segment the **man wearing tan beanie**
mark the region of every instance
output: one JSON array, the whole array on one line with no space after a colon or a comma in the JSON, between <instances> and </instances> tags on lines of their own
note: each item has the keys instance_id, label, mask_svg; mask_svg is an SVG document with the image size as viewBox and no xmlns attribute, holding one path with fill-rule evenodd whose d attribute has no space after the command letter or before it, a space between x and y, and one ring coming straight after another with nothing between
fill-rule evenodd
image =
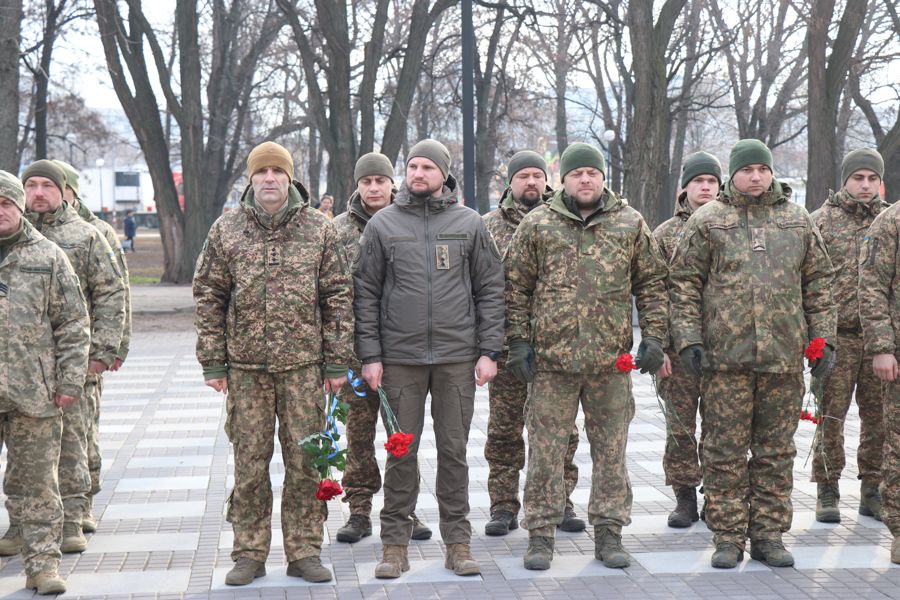
<instances>
[{"instance_id":1,"label":"man wearing tan beanie","mask_svg":"<svg viewBox=\"0 0 900 600\"><path fill-rule=\"evenodd\" d=\"M240 207L221 216L212 227L197 263L192 290L196 301L197 354L207 385L220 392L227 392L227 415L225 430L235 450L235 479L227 517L234 530L233 569L226 575L226 585L245 585L266 574L265 565L271 546L272 493L268 467L273 453L276 417L285 470L281 517L288 574L312 582L331 581L332 574L320 561L326 505L316 497L320 474L296 441L325 429L323 391L337 392L346 380L347 367L352 359L353 320L351 283L344 254L332 224L309 204L309 194L301 182L292 181L293 163L290 153L277 143L265 142L249 153L247 172L250 182L243 194Z\"/></svg>"}]
</instances>

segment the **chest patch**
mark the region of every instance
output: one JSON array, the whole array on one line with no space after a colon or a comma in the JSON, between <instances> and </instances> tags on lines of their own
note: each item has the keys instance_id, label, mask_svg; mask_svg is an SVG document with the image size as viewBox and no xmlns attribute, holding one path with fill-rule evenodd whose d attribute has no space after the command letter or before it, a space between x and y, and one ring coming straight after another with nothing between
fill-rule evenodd
<instances>
[{"instance_id":1,"label":"chest patch","mask_svg":"<svg viewBox=\"0 0 900 600\"><path fill-rule=\"evenodd\" d=\"M281 247L276 243L270 242L266 244L266 262L267 266L279 266L281 263Z\"/></svg>"},{"instance_id":2,"label":"chest patch","mask_svg":"<svg viewBox=\"0 0 900 600\"><path fill-rule=\"evenodd\" d=\"M766 245L765 228L751 228L751 243L752 251L757 252L766 252Z\"/></svg>"},{"instance_id":3,"label":"chest patch","mask_svg":"<svg viewBox=\"0 0 900 600\"><path fill-rule=\"evenodd\" d=\"M0 297L4 297L8 295L8 286L4 282L0 281Z\"/></svg>"},{"instance_id":4,"label":"chest patch","mask_svg":"<svg viewBox=\"0 0 900 600\"><path fill-rule=\"evenodd\" d=\"M436 269L441 270L450 270L450 254L448 245L436 245L435 249Z\"/></svg>"}]
</instances>

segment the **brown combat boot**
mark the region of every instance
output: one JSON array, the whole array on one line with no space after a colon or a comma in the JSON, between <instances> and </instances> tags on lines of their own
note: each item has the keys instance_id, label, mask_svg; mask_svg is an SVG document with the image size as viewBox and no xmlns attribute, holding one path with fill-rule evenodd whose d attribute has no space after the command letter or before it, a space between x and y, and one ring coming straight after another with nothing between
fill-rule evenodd
<instances>
[{"instance_id":1,"label":"brown combat boot","mask_svg":"<svg viewBox=\"0 0 900 600\"><path fill-rule=\"evenodd\" d=\"M840 496L838 483L825 483L817 483L816 520L820 522L833 523L840 523L841 517L839 507L839 500Z\"/></svg>"},{"instance_id":2,"label":"brown combat boot","mask_svg":"<svg viewBox=\"0 0 900 600\"><path fill-rule=\"evenodd\" d=\"M295 577L302 577L306 582L317 583L332 581L332 573L325 567L322 564L319 556L312 556L290 562L286 572L288 576Z\"/></svg>"},{"instance_id":3,"label":"brown combat boot","mask_svg":"<svg viewBox=\"0 0 900 600\"><path fill-rule=\"evenodd\" d=\"M63 525L62 541L60 547L61 553L80 553L85 551L87 546L87 540L83 533L81 522L65 522Z\"/></svg>"},{"instance_id":4,"label":"brown combat boot","mask_svg":"<svg viewBox=\"0 0 900 600\"><path fill-rule=\"evenodd\" d=\"M864 481L861 481L861 494L860 503L858 511L860 515L872 517L881 522L881 517L882 499L878 484Z\"/></svg>"},{"instance_id":5,"label":"brown combat boot","mask_svg":"<svg viewBox=\"0 0 900 600\"><path fill-rule=\"evenodd\" d=\"M26 582L26 588L36 590L39 595L45 595L58 594L66 592L66 585L64 580L55 572L41 572L36 575L27 577Z\"/></svg>"},{"instance_id":6,"label":"brown combat boot","mask_svg":"<svg viewBox=\"0 0 900 600\"><path fill-rule=\"evenodd\" d=\"M14 556L20 553L23 543L20 527L16 524L11 524L1 539L0 540L0 556Z\"/></svg>"},{"instance_id":7,"label":"brown combat boot","mask_svg":"<svg viewBox=\"0 0 900 600\"><path fill-rule=\"evenodd\" d=\"M95 533L97 529L97 523L96 519L91 511L87 513L82 520L82 531L85 533Z\"/></svg>"},{"instance_id":8,"label":"brown combat boot","mask_svg":"<svg viewBox=\"0 0 900 600\"><path fill-rule=\"evenodd\" d=\"M687 528L699 520L697 496L696 489L692 486L674 486L674 490L677 502L675 509L669 514L667 523L669 527L676 528Z\"/></svg>"},{"instance_id":9,"label":"brown combat boot","mask_svg":"<svg viewBox=\"0 0 900 600\"><path fill-rule=\"evenodd\" d=\"M456 544L447 544L446 549L445 568L452 570L457 575L463 576L478 575L481 573L479 564L475 560L471 553L469 544L458 543Z\"/></svg>"},{"instance_id":10,"label":"brown combat boot","mask_svg":"<svg viewBox=\"0 0 900 600\"><path fill-rule=\"evenodd\" d=\"M265 563L251 559L247 557L239 557L234 566L226 575L225 581L226 585L238 586L247 585L255 579L266 575Z\"/></svg>"},{"instance_id":11,"label":"brown combat boot","mask_svg":"<svg viewBox=\"0 0 900 600\"><path fill-rule=\"evenodd\" d=\"M376 565L375 572L375 577L382 579L392 579L399 578L402 573L408 571L410 567L408 559L408 549L406 545L394 545L388 544L383 546L382 560Z\"/></svg>"}]
</instances>

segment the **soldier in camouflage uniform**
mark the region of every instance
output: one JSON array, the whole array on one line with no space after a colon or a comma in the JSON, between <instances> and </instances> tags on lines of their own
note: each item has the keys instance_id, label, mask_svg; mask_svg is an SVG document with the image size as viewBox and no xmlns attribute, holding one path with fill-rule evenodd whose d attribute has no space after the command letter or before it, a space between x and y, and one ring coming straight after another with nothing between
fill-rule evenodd
<instances>
[{"instance_id":1,"label":"soldier in camouflage uniform","mask_svg":"<svg viewBox=\"0 0 900 600\"><path fill-rule=\"evenodd\" d=\"M821 407L822 425L813 454L812 479L817 482L816 520L823 522L840 522L839 499L839 480L845 464L844 441L844 423L855 389L861 427L857 459L861 487L860 514L880 519L881 499L879 488L881 477L883 434L883 401L882 385L871 369L871 356L864 353L858 301L859 278L858 259L864 238L873 220L887 205L879 196L883 165L877 152L865 149L847 153L842 164L842 188L837 192L831 192L823 206L811 214L820 231L836 270L834 297L838 310L838 328L836 364L826 383ZM880 164L882 169L876 171L869 168Z\"/></svg>"},{"instance_id":2,"label":"soldier in camouflage uniform","mask_svg":"<svg viewBox=\"0 0 900 600\"><path fill-rule=\"evenodd\" d=\"M818 230L804 208L790 202L791 188L773 178L771 151L759 140L741 140L732 148L729 165L731 179L716 199L697 210L688 222L671 267L670 282L673 339L683 367L703 377L703 450L702 463L707 525L713 532L716 546L711 566L733 569L742 558L747 536L751 539L751 557L773 566L793 566L793 556L784 547L781 535L791 527L792 465L796 452L793 440L804 394L803 369L804 348L811 339L820 337L833 345L836 333L836 311L831 294L834 272ZM825 356L813 364L813 375L825 376L831 363L832 347L826 345Z\"/></svg>"},{"instance_id":3,"label":"soldier in camouflage uniform","mask_svg":"<svg viewBox=\"0 0 900 600\"><path fill-rule=\"evenodd\" d=\"M59 160L52 161L63 170L66 176L64 200L73 207L80 217L97 229L104 237L114 252L125 288L125 319L121 339L114 363L108 370L118 371L128 354L132 330L130 288L128 269L118 235L110 224L99 218L82 203L79 194L79 173L69 164ZM102 375L89 373L86 378L85 391L85 399L88 409L88 458L91 481L91 490L88 496L88 508L82 523L84 533L96 532L96 521L92 512L93 497L100 491L101 457L99 442L100 438L99 424L100 404L103 386Z\"/></svg>"},{"instance_id":4,"label":"soldier in camouflage uniform","mask_svg":"<svg viewBox=\"0 0 900 600\"><path fill-rule=\"evenodd\" d=\"M350 516L346 524L337 531L336 538L339 542L354 543L372 534L371 518L372 498L381 488L381 477L375 454L375 439L380 403L378 395L363 382L357 391L365 395L359 397L350 386L342 387L340 394L342 401L350 405L346 426L347 445L346 464L341 482L344 490L343 501L349 504ZM370 218L378 211L391 203L395 192L393 165L385 155L373 152L358 158L354 172L357 188L348 201L348 210L334 218L333 223L339 239L350 261L354 261L359 245L359 239ZM417 540L429 540L433 532L412 513L414 524L411 538ZM353 370L358 374L361 368L355 363Z\"/></svg>"},{"instance_id":5,"label":"soldier in camouflage uniform","mask_svg":"<svg viewBox=\"0 0 900 600\"><path fill-rule=\"evenodd\" d=\"M58 575L63 516L57 473L63 424L61 408L78 403L82 394L90 346L90 325L84 300L74 271L65 253L33 228L23 217L25 193L21 183L11 174L0 170L0 439L8 451L4 490L7 496L6 508L19 536L27 579L26 587L42 594L65 593L66 585Z\"/></svg>"},{"instance_id":6,"label":"soldier in camouflage uniform","mask_svg":"<svg viewBox=\"0 0 900 600\"><path fill-rule=\"evenodd\" d=\"M324 429L323 390L337 392L345 381L352 354L353 322L351 282L344 253L331 222L309 205L307 189L293 179L293 160L287 149L270 141L253 148L246 161L249 181L239 208L223 215L213 224L197 263L192 289L196 303L197 353L208 386L226 393L226 431L235 451L235 483L228 502L227 519L234 529L233 560L237 563L225 578L228 585L245 585L264 574L271 543L272 492L268 466L273 456L276 416L285 472L281 515L288 574L314 582L329 581L333 575L319 561L327 506L315 497L320 477L310 457L299 447L298 440Z\"/></svg>"},{"instance_id":7,"label":"soldier in camouflage uniform","mask_svg":"<svg viewBox=\"0 0 900 600\"><path fill-rule=\"evenodd\" d=\"M491 519L485 526L485 535L503 535L518 527L517 516L520 506L518 495L519 485L519 472L525 467L524 414L528 385L519 381L505 369L507 355L505 351L498 364L498 376L489 384L490 409L487 438L484 450L489 467L488 488L491 501ZM522 217L549 199L553 190L547 186L547 164L540 155L531 151L520 151L512 157L508 165L508 186L504 191L497 209L482 217L501 253L505 252ZM564 474L566 493L565 515L559 526L563 531L576 532L584 530L585 522L577 517L570 497L577 484L578 469L574 462L574 455L577 449L579 433L576 426L570 435L565 460Z\"/></svg>"},{"instance_id":8,"label":"soldier in camouflage uniform","mask_svg":"<svg viewBox=\"0 0 900 600\"><path fill-rule=\"evenodd\" d=\"M579 143L568 146L560 160L564 189L556 192L549 204L534 209L523 218L506 252L506 331L509 347L508 370L521 381L532 382L525 415L529 436L529 456L524 498L525 518L522 523L529 531L529 546L523 561L527 569L548 569L552 558L555 528L564 518L563 456L581 403L593 466L588 518L594 528L595 556L610 568L628 567L631 558L621 545L621 529L630 523L632 493L625 460L628 428L635 410L630 373L616 370L617 358L632 348L632 294L636 299L643 338L637 354L642 372L656 373L665 360L662 345L668 334L668 301L665 284L666 263L642 216L606 187L604 158L595 147Z\"/></svg>"},{"instance_id":9,"label":"soldier in camouflage uniform","mask_svg":"<svg viewBox=\"0 0 900 600\"><path fill-rule=\"evenodd\" d=\"M91 345L88 375L98 375L114 365L120 342L124 322L125 287L111 248L101 233L80 218L72 207L62 199L66 185L65 173L52 161L42 160L31 164L23 173L22 179L26 194L27 217L37 230L64 250L78 276L91 320ZM85 551L87 541L82 532L82 521L89 511L88 497L91 487L88 457L88 425L91 421L89 401L85 399L63 410L63 426L59 466L59 488L65 512L61 549L63 553ZM13 520L0 549L1 554L15 544L17 525Z\"/></svg>"},{"instance_id":10,"label":"soldier in camouflage uniform","mask_svg":"<svg viewBox=\"0 0 900 600\"><path fill-rule=\"evenodd\" d=\"M699 520L696 489L701 484L701 474L698 451L703 446L698 444L695 436L697 412L700 407L701 382L698 376L682 368L669 338L666 347L667 361L672 373L659 381L659 393L667 405L667 437L663 460L666 484L672 486L677 500L676 509L668 516L668 526L678 528L685 528ZM680 181L682 190L678 197L674 216L657 227L653 233L667 261L671 261L677 244L680 239L690 215L700 207L716 198L722 177L721 166L717 158L707 152L698 152L685 157Z\"/></svg>"}]
</instances>

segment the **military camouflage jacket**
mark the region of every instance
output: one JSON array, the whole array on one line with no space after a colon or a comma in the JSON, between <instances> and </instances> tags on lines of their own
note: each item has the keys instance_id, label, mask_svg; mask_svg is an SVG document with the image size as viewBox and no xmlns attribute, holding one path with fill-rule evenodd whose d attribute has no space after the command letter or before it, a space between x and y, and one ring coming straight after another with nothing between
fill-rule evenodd
<instances>
[{"instance_id":1,"label":"military camouflage jacket","mask_svg":"<svg viewBox=\"0 0 900 600\"><path fill-rule=\"evenodd\" d=\"M886 208L875 218L866 235L859 257L859 312L864 341L864 349L867 354L899 354L896 341L900 335L900 242L900 202Z\"/></svg>"},{"instance_id":2,"label":"military camouflage jacket","mask_svg":"<svg viewBox=\"0 0 900 600\"><path fill-rule=\"evenodd\" d=\"M676 352L692 344L702 344L711 369L785 373L803 371L803 350L811 338L820 337L835 344L837 311L832 298L833 268L818 230L804 208L789 201L791 189L775 180L772 188L758 199L749 198L731 189L724 189L717 199L699 208L690 218L671 265L670 290L672 309L672 329Z\"/></svg>"},{"instance_id":3,"label":"military camouflage jacket","mask_svg":"<svg viewBox=\"0 0 900 600\"><path fill-rule=\"evenodd\" d=\"M109 366L113 364L118 353L125 321L125 286L114 255L103 234L80 218L74 209L64 202L56 212L39 215L31 212L26 215L35 227L47 238L60 246L67 255L79 279L91 321L91 360L98 360Z\"/></svg>"},{"instance_id":4,"label":"military camouflage jacket","mask_svg":"<svg viewBox=\"0 0 900 600\"><path fill-rule=\"evenodd\" d=\"M832 293L838 312L838 330L849 333L861 333L859 318L859 304L857 295L859 283L858 258L863 245L863 240L871 224L879 213L888 206L877 196L866 202L858 200L849 195L844 189L836 193L832 192L822 207L810 214L819 229L835 270L835 279Z\"/></svg>"},{"instance_id":5,"label":"military camouflage jacket","mask_svg":"<svg viewBox=\"0 0 900 600\"><path fill-rule=\"evenodd\" d=\"M521 220L527 213L515 201L508 186L504 191L497 208L482 217L487 228L491 234L502 255L505 253ZM543 203L548 202L554 192L548 185L543 195Z\"/></svg>"},{"instance_id":6,"label":"military camouflage jacket","mask_svg":"<svg viewBox=\"0 0 900 600\"><path fill-rule=\"evenodd\" d=\"M682 235L692 211L687 199L687 193L682 191L677 200L674 216L661 224L653 231L653 236L659 245L661 251L667 263L671 262L676 247ZM666 349L673 349L675 345L670 333L669 339L666 342Z\"/></svg>"},{"instance_id":7,"label":"military camouflage jacket","mask_svg":"<svg viewBox=\"0 0 900 600\"><path fill-rule=\"evenodd\" d=\"M617 358L633 348L632 295L636 297L642 335L662 341L666 339L669 313L665 284L667 272L665 261L642 216L611 191L605 189L601 209L585 221L567 208L563 200L563 190L558 190L549 204L536 208L523 218L506 253L506 333L509 340L516 338L530 340L534 347L538 371L588 372L614 371Z\"/></svg>"},{"instance_id":8,"label":"military camouflage jacket","mask_svg":"<svg viewBox=\"0 0 900 600\"><path fill-rule=\"evenodd\" d=\"M81 202L77 211L79 216L94 227L102 234L113 251L122 276L125 289L125 315L121 340L115 357L124 361L129 353L132 330L131 295L128 268L118 235L110 224L99 218Z\"/></svg>"},{"instance_id":9,"label":"military camouflage jacket","mask_svg":"<svg viewBox=\"0 0 900 600\"><path fill-rule=\"evenodd\" d=\"M197 357L208 379L224 375L228 366L244 369L277 372L317 363L348 366L351 362L353 337L352 287L347 264L333 226L324 215L309 206L307 192L298 181L289 188L288 206L272 218L255 204L252 187L248 186L243 195L240 207L219 217L212 227L197 263L193 283L193 292L196 303Z\"/></svg>"},{"instance_id":10,"label":"military camouflage jacket","mask_svg":"<svg viewBox=\"0 0 900 600\"><path fill-rule=\"evenodd\" d=\"M58 393L80 398L87 371L90 342L90 325L84 300L74 271L65 253L25 222L22 236L11 247L8 255L0 264L0 412L16 410L33 417L52 417L61 411L54 403L54 395Z\"/></svg>"}]
</instances>

